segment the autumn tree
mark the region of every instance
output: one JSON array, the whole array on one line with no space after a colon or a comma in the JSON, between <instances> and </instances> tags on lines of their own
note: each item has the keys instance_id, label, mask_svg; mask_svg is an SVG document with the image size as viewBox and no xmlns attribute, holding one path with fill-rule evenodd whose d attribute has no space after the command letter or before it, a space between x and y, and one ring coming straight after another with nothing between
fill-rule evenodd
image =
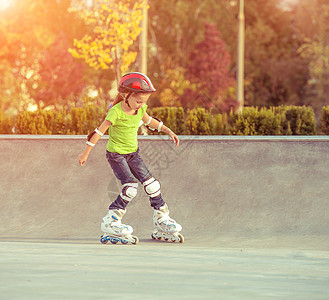
<instances>
[{"instance_id":1,"label":"autumn tree","mask_svg":"<svg viewBox=\"0 0 329 300\"><path fill-rule=\"evenodd\" d=\"M151 105L180 105L180 99L186 88L191 88L189 79L185 77L190 63L190 54L194 49L195 45L203 40L204 36L204 23L208 22L215 25L220 31L223 40L227 42L227 46L230 53L235 53L236 39L236 22L235 18L237 10L235 1L225 0L220 1L214 0L196 0L192 1L184 0L179 1L175 0L168 0L164 1L154 0L149 0L149 25L148 34L149 38L148 67L149 73L158 91L152 98Z\"/></svg>"},{"instance_id":2,"label":"autumn tree","mask_svg":"<svg viewBox=\"0 0 329 300\"><path fill-rule=\"evenodd\" d=\"M4 93L1 98L1 106L6 110L11 106L10 110L15 112L26 107L28 103L33 101L30 96L30 92L37 72L37 54L40 49L47 44L49 40L49 36L45 34L45 27L40 26L36 26L35 21L32 21L32 16L27 12L28 8L33 11L33 5L36 1L31 0L23 1L15 0L12 7L5 11L1 11L0 22L0 26L1 38L0 48L1 80L1 89Z\"/></svg>"},{"instance_id":3,"label":"autumn tree","mask_svg":"<svg viewBox=\"0 0 329 300\"><path fill-rule=\"evenodd\" d=\"M1 89L0 93L1 97L1 106L4 110L14 114L18 111L26 109L31 104L35 104L34 97L40 82L39 63L48 47L53 44L60 31L65 33L71 41L78 33L80 26L79 20L67 12L70 5L71 0L11 0L12 4L7 10L0 12L0 68L1 74L0 79Z\"/></svg>"},{"instance_id":4,"label":"autumn tree","mask_svg":"<svg viewBox=\"0 0 329 300\"><path fill-rule=\"evenodd\" d=\"M84 59L86 63L95 69L113 69L117 80L121 77L121 73L127 71L129 66L135 61L137 55L137 51L132 51L131 47L141 31L140 23L142 19L142 10L148 3L144 0L139 0L135 1L131 0L96 0L94 6L90 8L81 10L80 15L86 24L90 28L90 32L86 33L81 39L74 39L74 48L70 48L70 52L74 57Z\"/></svg>"},{"instance_id":5,"label":"autumn tree","mask_svg":"<svg viewBox=\"0 0 329 300\"><path fill-rule=\"evenodd\" d=\"M230 74L231 56L227 49L226 43L221 38L221 34L214 25L205 23L204 39L196 45L189 57L190 63L187 70L187 77L197 88L193 90L189 89L188 88L181 103L185 106L196 105L208 108L214 107L220 110L227 110L227 107L224 108L224 104L228 88L234 86L234 80Z\"/></svg>"},{"instance_id":6,"label":"autumn tree","mask_svg":"<svg viewBox=\"0 0 329 300\"><path fill-rule=\"evenodd\" d=\"M296 52L300 45L301 41L294 31L291 20L291 13L280 8L277 0L250 0L245 4L246 24L245 73L245 105L266 106L288 104L295 104L300 105L305 94L304 87L308 78L308 71L304 61Z\"/></svg>"},{"instance_id":7,"label":"autumn tree","mask_svg":"<svg viewBox=\"0 0 329 300\"><path fill-rule=\"evenodd\" d=\"M278 0L248 0L245 4L246 26L245 81L245 95L246 105L265 106L285 104L302 104L305 96L305 88L308 78L308 67L305 59L296 53L302 42L294 30L290 11L286 11L280 8ZM197 44L203 39L203 25L205 21L215 25L221 33L222 39L227 43L227 49L231 55L231 62L230 69L233 75L236 70L237 23L238 1L224 0L220 1L212 0L179 1L173 0L162 1L154 0L149 0L150 7L149 14L150 19L149 24L149 67L150 75L154 74L154 80L158 90L166 90L166 102L168 102L171 95L177 96L171 86L175 86L180 81L185 86L187 78L184 78L190 59L189 55ZM158 95L154 95L153 99Z\"/></svg>"},{"instance_id":8,"label":"autumn tree","mask_svg":"<svg viewBox=\"0 0 329 300\"><path fill-rule=\"evenodd\" d=\"M46 106L50 105L63 104L70 98L75 97L81 94L81 92L85 86L84 78L84 66L81 62L77 62L70 54L68 51L69 45L68 38L64 32L61 32L54 42L43 54L39 61L39 69L40 81L38 81L38 87L36 87L36 91L35 98L39 104L42 103Z\"/></svg>"},{"instance_id":9,"label":"autumn tree","mask_svg":"<svg viewBox=\"0 0 329 300\"><path fill-rule=\"evenodd\" d=\"M230 4L235 1L224 0L220 1L214 0L197 0L193 1L183 0L179 1L175 0L160 1L156 0L149 0L150 9L149 10L149 33L150 49L149 53L150 65L151 70L163 77L167 69L170 68L174 69L178 66L186 68L189 63L189 55L193 50L196 44L200 42L204 36L204 26L205 22L213 24L221 31L223 40L230 41L228 44L229 50L235 51L235 44L236 20L235 22L236 7Z\"/></svg>"},{"instance_id":10,"label":"autumn tree","mask_svg":"<svg viewBox=\"0 0 329 300\"><path fill-rule=\"evenodd\" d=\"M302 38L303 42L297 51L300 56L306 60L309 73L309 79L306 86L307 94L306 103L311 105L315 108L317 112L321 111L322 106L328 105L329 101L329 5L328 1L320 0L301 0L293 9L295 26L297 34Z\"/></svg>"}]
</instances>

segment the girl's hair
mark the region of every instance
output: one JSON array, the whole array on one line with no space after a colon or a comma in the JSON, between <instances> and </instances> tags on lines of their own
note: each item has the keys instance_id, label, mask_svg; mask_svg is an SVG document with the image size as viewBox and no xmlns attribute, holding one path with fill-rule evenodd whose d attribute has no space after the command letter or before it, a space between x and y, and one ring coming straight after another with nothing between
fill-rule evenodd
<instances>
[{"instance_id":1,"label":"girl's hair","mask_svg":"<svg viewBox=\"0 0 329 300\"><path fill-rule=\"evenodd\" d=\"M121 93L119 92L115 98L112 104L111 103L111 107L112 107L120 102L124 101L126 99L126 95L127 93ZM128 95L130 93L131 95L138 94L149 94L147 93L137 92L133 93L135 92L128 92Z\"/></svg>"},{"instance_id":2,"label":"girl's hair","mask_svg":"<svg viewBox=\"0 0 329 300\"><path fill-rule=\"evenodd\" d=\"M122 93L118 93L113 102L111 107L112 107L125 99L124 95Z\"/></svg>"}]
</instances>

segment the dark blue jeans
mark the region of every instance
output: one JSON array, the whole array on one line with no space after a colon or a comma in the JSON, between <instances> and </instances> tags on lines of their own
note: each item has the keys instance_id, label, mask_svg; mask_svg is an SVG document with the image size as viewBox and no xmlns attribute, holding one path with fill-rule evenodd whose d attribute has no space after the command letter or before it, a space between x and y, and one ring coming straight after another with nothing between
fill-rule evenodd
<instances>
[{"instance_id":1,"label":"dark blue jeans","mask_svg":"<svg viewBox=\"0 0 329 300\"><path fill-rule=\"evenodd\" d=\"M142 184L152 176L139 154L139 148L135 153L126 154L112 153L106 150L106 156L109 163L116 177L120 180L122 184L137 182L136 179ZM115 201L109 206L109 209L125 209L129 202L126 201L119 195ZM166 203L164 201L160 193L160 195L156 197L150 198L150 204L154 209L158 209Z\"/></svg>"}]
</instances>

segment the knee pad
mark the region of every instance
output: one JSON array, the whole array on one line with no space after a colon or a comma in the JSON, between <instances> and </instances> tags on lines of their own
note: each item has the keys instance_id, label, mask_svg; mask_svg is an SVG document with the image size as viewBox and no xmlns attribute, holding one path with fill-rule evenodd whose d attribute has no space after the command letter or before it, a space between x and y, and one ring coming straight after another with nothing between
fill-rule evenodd
<instances>
[{"instance_id":1,"label":"knee pad","mask_svg":"<svg viewBox=\"0 0 329 300\"><path fill-rule=\"evenodd\" d=\"M122 199L129 202L137 195L137 191L138 183L127 183L123 185L123 187L122 191L120 195Z\"/></svg>"},{"instance_id":2,"label":"knee pad","mask_svg":"<svg viewBox=\"0 0 329 300\"><path fill-rule=\"evenodd\" d=\"M159 181L152 177L143 183L144 189L147 195L152 198L160 195L161 193L161 186Z\"/></svg>"}]
</instances>

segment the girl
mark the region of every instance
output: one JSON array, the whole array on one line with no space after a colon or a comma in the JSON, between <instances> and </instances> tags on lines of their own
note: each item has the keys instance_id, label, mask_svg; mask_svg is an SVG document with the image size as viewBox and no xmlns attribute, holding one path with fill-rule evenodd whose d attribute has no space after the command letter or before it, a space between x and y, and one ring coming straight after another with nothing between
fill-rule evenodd
<instances>
[{"instance_id":1,"label":"girl","mask_svg":"<svg viewBox=\"0 0 329 300\"><path fill-rule=\"evenodd\" d=\"M133 228L120 222L126 211L127 204L137 195L138 180L144 187L145 192L149 197L151 206L154 208L154 213L153 220L156 227L152 234L152 238L183 242L183 236L178 233L183 227L170 218L168 208L161 195L160 184L158 180L153 177L140 156L137 141L137 132L141 120L148 126L169 135L175 144L179 145L179 137L162 123L149 116L146 112L147 107L146 103L150 96L155 90L150 79L146 75L136 72L132 72L124 75L120 81L118 89L119 93L107 115L103 123L90 134L84 150L78 157L80 165L83 166L87 160L89 153L104 133L109 129L109 140L106 150L106 155L109 163L112 168L115 175L121 182L122 186L122 191L115 201L109 206L109 210L100 227L105 234L100 241L105 243L109 240L113 243L120 241L123 243L131 242L135 244L138 240L137 237L131 236Z\"/></svg>"}]
</instances>

